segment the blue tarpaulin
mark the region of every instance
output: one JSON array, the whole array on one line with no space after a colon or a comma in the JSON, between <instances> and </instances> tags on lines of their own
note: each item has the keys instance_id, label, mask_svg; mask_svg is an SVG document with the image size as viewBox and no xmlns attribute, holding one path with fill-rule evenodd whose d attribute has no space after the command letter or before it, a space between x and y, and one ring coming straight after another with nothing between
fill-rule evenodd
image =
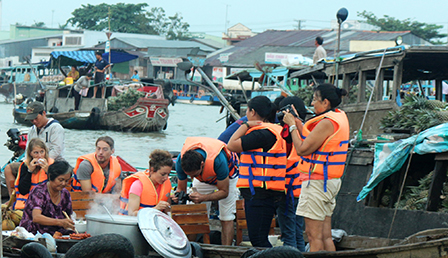
<instances>
[{"instance_id":1,"label":"blue tarpaulin","mask_svg":"<svg viewBox=\"0 0 448 258\"><path fill-rule=\"evenodd\" d=\"M138 58L138 56L136 55L130 54L126 52L122 52L112 51L111 55L111 59L110 63L112 63L112 64L125 62ZM109 62L109 53L103 53L101 57Z\"/></svg>"},{"instance_id":2,"label":"blue tarpaulin","mask_svg":"<svg viewBox=\"0 0 448 258\"><path fill-rule=\"evenodd\" d=\"M448 122L428 129L418 134L408 138L391 143L377 143L375 147L374 164L372 173L369 180L357 197L357 201L363 200L368 194L375 187L383 180L400 169L408 158L414 144L415 144L414 153L421 155L429 153L440 153L448 151Z\"/></svg>"},{"instance_id":3,"label":"blue tarpaulin","mask_svg":"<svg viewBox=\"0 0 448 258\"><path fill-rule=\"evenodd\" d=\"M83 63L95 63L96 59L94 51L54 51L50 54L54 59L58 59L60 57L64 57Z\"/></svg>"},{"instance_id":4,"label":"blue tarpaulin","mask_svg":"<svg viewBox=\"0 0 448 258\"><path fill-rule=\"evenodd\" d=\"M69 66L74 65L78 66L95 63L96 61L95 51L85 51L79 50L81 51L54 51L50 54L53 61L57 59L61 66ZM111 63L120 63L129 61L138 58L138 56L125 52L111 51ZM102 56L105 60L109 61L109 53L103 53Z\"/></svg>"}]
</instances>

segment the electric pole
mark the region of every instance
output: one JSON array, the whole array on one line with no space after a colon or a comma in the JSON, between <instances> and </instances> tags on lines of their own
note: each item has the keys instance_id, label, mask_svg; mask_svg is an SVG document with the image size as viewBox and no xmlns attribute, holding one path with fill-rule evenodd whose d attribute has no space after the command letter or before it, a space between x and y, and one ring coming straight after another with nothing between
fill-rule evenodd
<instances>
[{"instance_id":1,"label":"electric pole","mask_svg":"<svg viewBox=\"0 0 448 258\"><path fill-rule=\"evenodd\" d=\"M302 30L302 23L306 22L306 20L293 20L296 21L298 23L297 26L297 30Z\"/></svg>"}]
</instances>

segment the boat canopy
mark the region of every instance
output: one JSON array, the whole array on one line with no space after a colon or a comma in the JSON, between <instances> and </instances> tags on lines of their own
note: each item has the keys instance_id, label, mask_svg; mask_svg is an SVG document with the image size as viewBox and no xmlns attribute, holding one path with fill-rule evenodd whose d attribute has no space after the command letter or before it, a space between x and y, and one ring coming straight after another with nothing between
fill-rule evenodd
<instances>
[{"instance_id":1,"label":"boat canopy","mask_svg":"<svg viewBox=\"0 0 448 258\"><path fill-rule=\"evenodd\" d=\"M227 76L225 79L238 79L238 77L243 81L252 81L252 79L255 79L260 78L263 73L263 72L260 71L255 69L246 69ZM278 67L274 69L269 74L272 76L276 77L280 76L284 76L288 75L289 71L290 70L286 67Z\"/></svg>"},{"instance_id":2,"label":"boat canopy","mask_svg":"<svg viewBox=\"0 0 448 258\"><path fill-rule=\"evenodd\" d=\"M60 63L60 66L80 66L88 64L92 64L96 62L95 51L85 50L78 51L54 51L50 54L51 58L50 63L56 61ZM120 63L130 61L139 57L136 55L125 52L111 51L111 63ZM102 56L105 60L109 60L109 53L103 53Z\"/></svg>"}]
</instances>

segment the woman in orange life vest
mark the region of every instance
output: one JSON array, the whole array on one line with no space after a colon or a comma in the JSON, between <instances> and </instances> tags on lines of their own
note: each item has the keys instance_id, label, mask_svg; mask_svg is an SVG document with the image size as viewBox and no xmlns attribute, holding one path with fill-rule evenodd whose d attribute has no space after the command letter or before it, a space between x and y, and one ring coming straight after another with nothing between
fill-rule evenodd
<instances>
[{"instance_id":1,"label":"woman in orange life vest","mask_svg":"<svg viewBox=\"0 0 448 258\"><path fill-rule=\"evenodd\" d=\"M285 194L286 154L286 142L281 136L282 126L271 123L274 121L277 108L266 96L258 96L251 99L248 103L246 114L249 122L244 122L232 136L229 141L227 146L230 151L241 153L240 164L240 173L237 185L245 201L245 211L250 241L254 247L271 247L268 237L271 222L276 210Z\"/></svg>"},{"instance_id":2,"label":"woman in orange life vest","mask_svg":"<svg viewBox=\"0 0 448 258\"><path fill-rule=\"evenodd\" d=\"M37 185L48 180L47 174L48 166L55 161L49 157L49 153L48 149L45 144L40 138L34 138L29 141L28 146L26 150L26 157L25 161L20 164L18 175L15 181L15 188L17 199L13 207L15 209L23 209L25 206L25 202L27 199L30 191Z\"/></svg>"},{"instance_id":3,"label":"woman in orange life vest","mask_svg":"<svg viewBox=\"0 0 448 258\"><path fill-rule=\"evenodd\" d=\"M331 216L336 204L336 197L341 185L341 177L344 170L348 147L349 133L349 125L347 117L343 111L335 108L341 103L341 98L347 94L346 90L337 88L331 84L326 83L320 85L315 89L312 103L316 116L308 120L303 126L301 121L293 117L290 113L286 113L283 121L290 126L295 149L301 158L298 167L301 174L302 188L297 210L297 214L305 217L305 226L310 245L310 252L323 250L330 251L336 251L331 236Z\"/></svg>"},{"instance_id":4,"label":"woman in orange life vest","mask_svg":"<svg viewBox=\"0 0 448 258\"><path fill-rule=\"evenodd\" d=\"M156 149L150 154L149 169L148 171L136 173L128 177L123 180L120 201L120 214L123 215L137 216L138 211L143 208L150 207L163 211L170 207L169 198L171 187L169 176L173 163L171 154L167 151Z\"/></svg>"}]
</instances>

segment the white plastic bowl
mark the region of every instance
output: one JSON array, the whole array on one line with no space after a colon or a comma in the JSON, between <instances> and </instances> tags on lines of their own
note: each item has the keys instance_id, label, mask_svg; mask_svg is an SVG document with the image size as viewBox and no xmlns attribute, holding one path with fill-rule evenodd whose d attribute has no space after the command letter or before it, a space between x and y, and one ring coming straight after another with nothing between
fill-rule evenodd
<instances>
[{"instance_id":1,"label":"white plastic bowl","mask_svg":"<svg viewBox=\"0 0 448 258\"><path fill-rule=\"evenodd\" d=\"M270 235L269 234L268 239L272 246L275 246L277 244L279 237L279 235Z\"/></svg>"},{"instance_id":2,"label":"white plastic bowl","mask_svg":"<svg viewBox=\"0 0 448 258\"><path fill-rule=\"evenodd\" d=\"M85 221L81 223L76 223L75 221L75 226L76 230L80 233L85 233L87 228L87 225Z\"/></svg>"}]
</instances>

